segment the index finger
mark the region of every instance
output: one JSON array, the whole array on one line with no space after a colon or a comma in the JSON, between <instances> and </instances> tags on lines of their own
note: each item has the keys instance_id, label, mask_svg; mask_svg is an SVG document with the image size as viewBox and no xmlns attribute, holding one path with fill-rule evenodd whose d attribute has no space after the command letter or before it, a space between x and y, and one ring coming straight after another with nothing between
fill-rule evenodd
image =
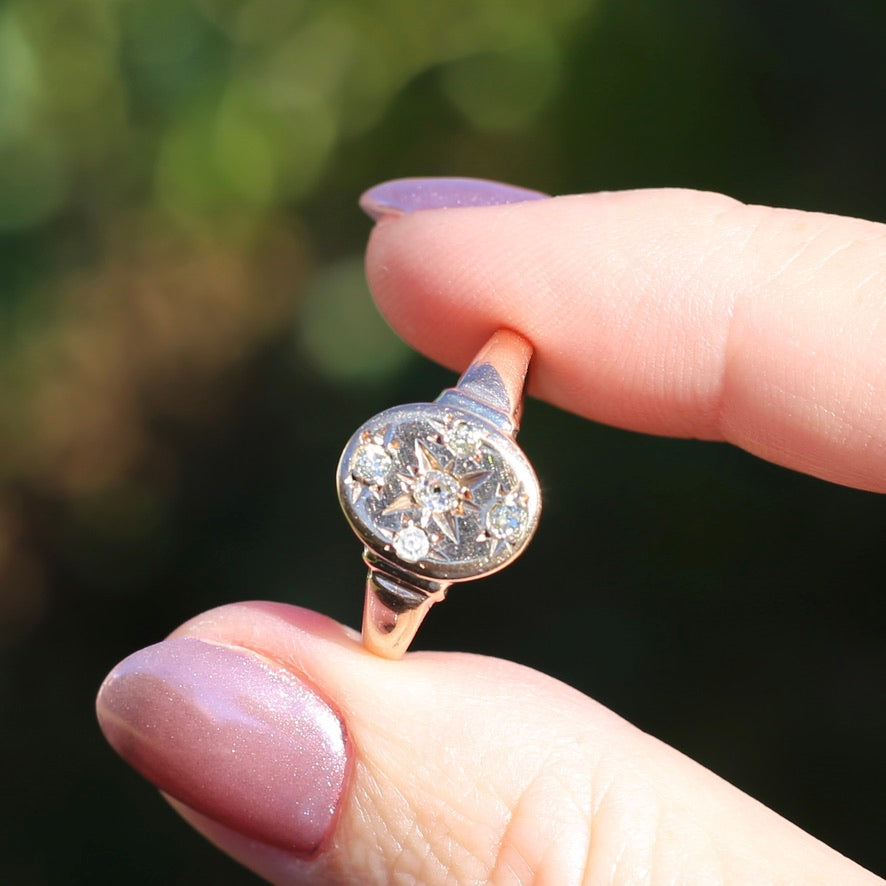
<instances>
[{"instance_id":1,"label":"index finger","mask_svg":"<svg viewBox=\"0 0 886 886\"><path fill-rule=\"evenodd\" d=\"M666 189L570 196L480 207L386 214L373 231L367 255L367 275L378 305L396 331L431 358L460 370L494 329L507 326L526 335L536 347L530 392L557 405L602 422L648 433L729 441L768 460L845 485L886 492L886 225L843 217L745 205L719 194Z\"/></svg>"}]
</instances>

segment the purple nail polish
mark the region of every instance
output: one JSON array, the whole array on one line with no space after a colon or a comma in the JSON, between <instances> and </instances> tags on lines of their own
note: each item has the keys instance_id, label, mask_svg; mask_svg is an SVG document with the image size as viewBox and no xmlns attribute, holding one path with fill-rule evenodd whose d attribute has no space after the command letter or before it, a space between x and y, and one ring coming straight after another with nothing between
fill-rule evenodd
<instances>
[{"instance_id":1,"label":"purple nail polish","mask_svg":"<svg viewBox=\"0 0 886 886\"><path fill-rule=\"evenodd\" d=\"M334 827L348 771L349 746L342 722L329 705L290 671L249 651L181 637L156 644L128 657L109 674L98 693L97 710L101 727L110 744L133 767L162 790L206 816L253 839L303 855L316 851Z\"/></svg>"},{"instance_id":2,"label":"purple nail polish","mask_svg":"<svg viewBox=\"0 0 886 886\"><path fill-rule=\"evenodd\" d=\"M523 202L546 198L547 194L520 187L481 179L463 178L403 178L382 183L366 191L360 198L360 206L372 219L377 220L386 215L398 215L421 210L488 206Z\"/></svg>"}]
</instances>

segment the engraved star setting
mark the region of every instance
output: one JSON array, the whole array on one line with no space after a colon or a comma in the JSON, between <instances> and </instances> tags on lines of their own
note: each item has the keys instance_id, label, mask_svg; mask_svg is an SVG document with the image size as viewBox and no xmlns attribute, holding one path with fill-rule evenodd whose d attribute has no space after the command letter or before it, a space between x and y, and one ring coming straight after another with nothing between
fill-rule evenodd
<instances>
[{"instance_id":1,"label":"engraved star setting","mask_svg":"<svg viewBox=\"0 0 886 886\"><path fill-rule=\"evenodd\" d=\"M350 505L366 525L402 562L419 565L479 563L483 568L509 558L512 550L523 544L530 523L529 498L521 482L495 444L496 432L468 419L448 412L405 422L388 422L362 429L348 459L343 483Z\"/></svg>"}]
</instances>

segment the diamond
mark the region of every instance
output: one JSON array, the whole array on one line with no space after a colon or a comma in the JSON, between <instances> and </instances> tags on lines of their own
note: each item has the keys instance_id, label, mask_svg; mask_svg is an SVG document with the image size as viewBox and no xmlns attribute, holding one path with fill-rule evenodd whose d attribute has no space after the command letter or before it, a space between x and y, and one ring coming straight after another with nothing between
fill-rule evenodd
<instances>
[{"instance_id":1,"label":"diamond","mask_svg":"<svg viewBox=\"0 0 886 886\"><path fill-rule=\"evenodd\" d=\"M428 536L419 526L410 525L398 532L393 541L394 550L401 559L408 562L417 562L427 555L430 549L430 542Z\"/></svg>"},{"instance_id":2,"label":"diamond","mask_svg":"<svg viewBox=\"0 0 886 886\"><path fill-rule=\"evenodd\" d=\"M492 537L509 542L513 542L524 532L527 521L527 513L523 508L516 504L504 502L499 502L489 509L486 516L486 527Z\"/></svg>"},{"instance_id":3,"label":"diamond","mask_svg":"<svg viewBox=\"0 0 886 886\"><path fill-rule=\"evenodd\" d=\"M352 458L351 465L351 471L354 477L367 485L376 486L384 485L393 462L391 457L382 446L376 443L364 443L357 448Z\"/></svg>"},{"instance_id":4,"label":"diamond","mask_svg":"<svg viewBox=\"0 0 886 886\"><path fill-rule=\"evenodd\" d=\"M484 438L483 431L477 426L465 421L460 420L455 422L445 435L445 442L449 449L457 456L472 456L479 450Z\"/></svg>"},{"instance_id":5,"label":"diamond","mask_svg":"<svg viewBox=\"0 0 886 886\"><path fill-rule=\"evenodd\" d=\"M426 508L434 514L442 514L453 510L457 507L459 498L459 485L455 478L445 471L429 470L420 476L416 482L413 492L415 500L421 507Z\"/></svg>"}]
</instances>

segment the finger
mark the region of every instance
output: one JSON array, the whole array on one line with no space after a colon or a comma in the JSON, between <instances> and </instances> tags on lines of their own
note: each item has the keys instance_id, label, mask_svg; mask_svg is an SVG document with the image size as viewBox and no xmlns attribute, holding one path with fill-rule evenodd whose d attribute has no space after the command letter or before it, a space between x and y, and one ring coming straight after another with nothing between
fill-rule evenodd
<instances>
[{"instance_id":1,"label":"finger","mask_svg":"<svg viewBox=\"0 0 886 886\"><path fill-rule=\"evenodd\" d=\"M396 663L367 654L353 633L318 615L278 604L251 603L225 607L187 623L168 640L128 658L112 672L99 693L98 710L104 731L117 750L168 794L179 811L217 845L271 881L278 883L554 883L748 883L871 884L880 881L704 770L562 683L511 663L470 655L415 653Z\"/></svg>"},{"instance_id":2,"label":"finger","mask_svg":"<svg viewBox=\"0 0 886 886\"><path fill-rule=\"evenodd\" d=\"M644 432L730 441L774 462L852 486L886 492L886 226L847 218L745 205L717 194L675 190L652 190L532 200L516 204L384 216L372 233L367 258L368 279L380 308L394 328L415 347L444 364L461 370L492 330L506 325L526 335L536 347L531 391L551 402L597 420Z\"/></svg>"}]
</instances>

